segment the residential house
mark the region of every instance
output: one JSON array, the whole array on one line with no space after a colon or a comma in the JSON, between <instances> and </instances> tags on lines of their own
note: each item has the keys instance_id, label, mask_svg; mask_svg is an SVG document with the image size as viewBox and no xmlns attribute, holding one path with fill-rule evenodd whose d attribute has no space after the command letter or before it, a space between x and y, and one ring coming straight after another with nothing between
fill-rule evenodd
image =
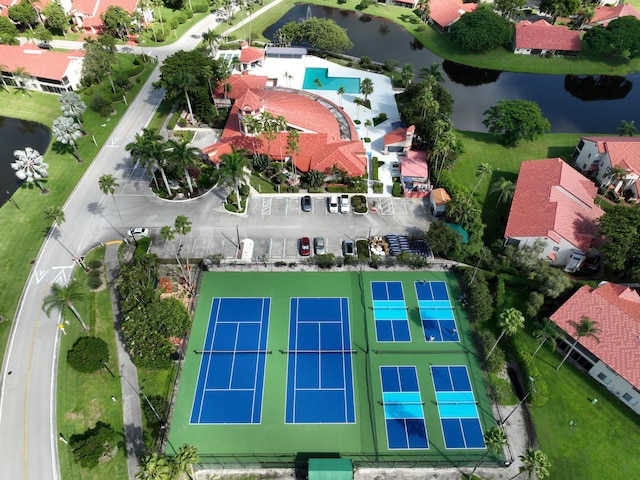
<instances>
[{"instance_id":1,"label":"residential house","mask_svg":"<svg viewBox=\"0 0 640 480\"><path fill-rule=\"evenodd\" d=\"M57 52L40 49L32 44L25 44L21 46L0 45L0 67L2 71L2 79L6 84L25 88L29 90L58 93L74 90L80 85L82 66L84 59L84 50Z\"/></svg>"},{"instance_id":2,"label":"residential house","mask_svg":"<svg viewBox=\"0 0 640 480\"><path fill-rule=\"evenodd\" d=\"M566 353L575 341L579 340L570 358L634 411L640 415L640 297L637 292L625 286L604 282L597 287L583 286L575 293L549 318L568 334L565 340L558 347ZM585 316L595 321L601 332L597 335L599 342L589 337L576 338L575 330L569 321L579 322Z\"/></svg>"},{"instance_id":3,"label":"residential house","mask_svg":"<svg viewBox=\"0 0 640 480\"><path fill-rule=\"evenodd\" d=\"M640 137L617 136L582 137L574 152L573 157L576 167L595 180L599 186L607 186L617 194L636 200L640 191Z\"/></svg>"},{"instance_id":4,"label":"residential house","mask_svg":"<svg viewBox=\"0 0 640 480\"><path fill-rule=\"evenodd\" d=\"M384 136L384 147L383 154L396 153L403 155L411 148L414 135L415 135L415 126L407 127L398 127Z\"/></svg>"},{"instance_id":5,"label":"residential house","mask_svg":"<svg viewBox=\"0 0 640 480\"><path fill-rule=\"evenodd\" d=\"M218 163L222 154L231 152L233 148L244 148L255 154L265 154L270 156L274 161L291 162L298 174L314 170L322 172L330 172L335 165L354 177L366 174L368 161L362 142L358 137L354 123L340 108L327 100L308 92L267 86L267 78L244 74L233 76L226 82L233 86L226 96L233 101L228 119L219 141L202 150L213 162ZM287 145L288 131L281 131L272 139L268 139L259 133L254 133L249 125L256 120L260 121L265 111L276 117L284 117L287 130L296 129L299 133L298 152L289 152ZM224 89L224 85L220 85L214 96L218 100Z\"/></svg>"},{"instance_id":6,"label":"residential house","mask_svg":"<svg viewBox=\"0 0 640 480\"><path fill-rule=\"evenodd\" d=\"M247 71L243 71L242 74L236 74L232 75L223 82L217 86L213 96L214 103L216 107L227 108L232 106L234 99L241 97L249 90L263 90L267 85L269 80L267 76L253 75L249 75Z\"/></svg>"},{"instance_id":7,"label":"residential house","mask_svg":"<svg viewBox=\"0 0 640 480\"><path fill-rule=\"evenodd\" d=\"M429 4L430 8L430 13L427 22L441 32L449 32L451 25L458 21L463 14L475 11L477 7L477 3L464 3L459 0L431 0Z\"/></svg>"},{"instance_id":8,"label":"residential house","mask_svg":"<svg viewBox=\"0 0 640 480\"><path fill-rule=\"evenodd\" d=\"M542 248L538 255L548 260L552 265L564 267L566 272L573 272L581 266L589 253L597 246L596 221L605 212L593 202L597 191L592 182L559 158L524 161L521 165L505 233L506 244L522 248L526 246L533 247L539 244Z\"/></svg>"},{"instance_id":9,"label":"residential house","mask_svg":"<svg viewBox=\"0 0 640 480\"><path fill-rule=\"evenodd\" d=\"M606 27L611 20L626 16L633 16L640 19L640 12L630 4L625 3L614 6L600 6L596 7L594 16L585 28L590 28L594 26L602 26Z\"/></svg>"},{"instance_id":10,"label":"residential house","mask_svg":"<svg viewBox=\"0 0 640 480\"><path fill-rule=\"evenodd\" d=\"M428 196L431 190L431 186L429 180L429 172L427 160L427 152L423 151L408 150L400 160L400 175L403 188L404 198L423 198Z\"/></svg>"},{"instance_id":11,"label":"residential house","mask_svg":"<svg viewBox=\"0 0 640 480\"><path fill-rule=\"evenodd\" d=\"M241 70L249 70L253 68L262 66L265 55L265 51L262 49L260 49L249 46L248 42L242 41L240 55L239 59Z\"/></svg>"},{"instance_id":12,"label":"residential house","mask_svg":"<svg viewBox=\"0 0 640 480\"><path fill-rule=\"evenodd\" d=\"M514 54L539 55L547 55L551 54L560 55L577 55L580 50L580 32L575 30L571 30L566 26L552 25L542 19L534 22L531 22L527 20L516 23L513 44Z\"/></svg>"},{"instance_id":13,"label":"residential house","mask_svg":"<svg viewBox=\"0 0 640 480\"><path fill-rule=\"evenodd\" d=\"M72 0L69 8L69 0L61 4L65 10L76 24L86 32L92 34L101 34L103 30L101 15L111 6L117 6L131 14L135 11L138 0Z\"/></svg>"},{"instance_id":14,"label":"residential house","mask_svg":"<svg viewBox=\"0 0 640 480\"><path fill-rule=\"evenodd\" d=\"M429 196L430 210L433 215L438 216L443 215L446 209L446 205L451 199L447 191L443 188L436 188L431 191Z\"/></svg>"}]
</instances>

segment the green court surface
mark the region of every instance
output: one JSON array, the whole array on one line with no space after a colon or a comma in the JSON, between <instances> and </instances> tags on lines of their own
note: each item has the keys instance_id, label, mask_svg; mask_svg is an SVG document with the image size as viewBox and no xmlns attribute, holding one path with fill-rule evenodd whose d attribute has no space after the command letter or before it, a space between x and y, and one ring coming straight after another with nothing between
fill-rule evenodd
<instances>
[{"instance_id":1,"label":"green court surface","mask_svg":"<svg viewBox=\"0 0 640 480\"><path fill-rule=\"evenodd\" d=\"M460 290L454 275L446 272L375 272L204 273L197 306L171 422L167 452L185 443L196 446L202 463L251 466L290 466L310 456L339 456L351 458L355 465L435 466L470 465L486 453L484 448L460 449L446 448L430 367L434 365L466 366L483 432L496 425L464 312L458 301ZM291 297L309 298L346 297L348 301L352 356L355 403L355 423L311 424L285 424L288 356L280 351L288 348ZM266 364L260 424L190 424L198 379L203 348L214 298L234 298L259 297L271 299L268 324ZM380 371L380 366L415 366L428 438L428 449L389 449ZM414 282L445 281L454 312L459 342L437 342L425 340ZM371 282L402 282L411 338L410 342L376 342Z\"/></svg>"}]
</instances>

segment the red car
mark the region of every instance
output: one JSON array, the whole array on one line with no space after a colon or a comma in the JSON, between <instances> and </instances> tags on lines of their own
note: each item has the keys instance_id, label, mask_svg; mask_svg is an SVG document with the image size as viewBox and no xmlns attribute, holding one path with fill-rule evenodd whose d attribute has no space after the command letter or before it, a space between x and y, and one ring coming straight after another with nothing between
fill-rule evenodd
<instances>
[{"instance_id":1,"label":"red car","mask_svg":"<svg viewBox=\"0 0 640 480\"><path fill-rule=\"evenodd\" d=\"M310 243L310 239L307 237L302 237L299 242L299 252L301 256L309 256L311 251Z\"/></svg>"}]
</instances>

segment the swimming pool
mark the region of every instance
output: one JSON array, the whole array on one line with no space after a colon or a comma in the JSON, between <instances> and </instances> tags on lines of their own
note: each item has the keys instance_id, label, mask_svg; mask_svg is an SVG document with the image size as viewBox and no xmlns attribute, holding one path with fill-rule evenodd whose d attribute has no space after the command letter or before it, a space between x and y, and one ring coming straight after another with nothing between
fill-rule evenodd
<instances>
[{"instance_id":1,"label":"swimming pool","mask_svg":"<svg viewBox=\"0 0 640 480\"><path fill-rule=\"evenodd\" d=\"M312 90L330 90L337 91L340 87L344 87L345 93L360 94L360 79L355 77L328 77L328 68L306 68L303 84L303 89ZM320 86L315 82L316 78L320 82Z\"/></svg>"}]
</instances>

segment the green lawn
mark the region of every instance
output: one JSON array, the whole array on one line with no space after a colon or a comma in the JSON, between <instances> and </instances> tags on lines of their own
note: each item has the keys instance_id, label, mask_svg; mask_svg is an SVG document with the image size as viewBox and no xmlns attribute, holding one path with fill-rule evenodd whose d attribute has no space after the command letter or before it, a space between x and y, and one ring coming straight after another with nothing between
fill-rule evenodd
<instances>
[{"instance_id":1,"label":"green lawn","mask_svg":"<svg viewBox=\"0 0 640 480\"><path fill-rule=\"evenodd\" d=\"M67 308L64 317L69 323L65 329L67 335L61 335L57 390L57 420L58 430L68 441L73 434L81 434L89 428L93 428L98 420L111 425L116 433L118 448L116 455L109 461L100 464L92 470L82 468L75 461L70 449L61 442L59 444L59 455L61 479L75 479L98 480L106 478L126 478L127 474L123 427L121 397L121 387L115 341L114 327L109 290L104 288L96 293L87 293L86 298L73 303L91 330L88 335L99 337L108 344L110 356L107 366L115 375L115 378L106 369L90 374L78 372L68 366L66 359L67 352L79 338L87 335L81 328L77 320ZM87 263L94 259L103 260L105 247L101 247L87 255ZM81 268L75 271L75 277L86 286L87 275ZM92 312L91 302L95 302L95 313ZM118 400L113 402L112 396Z\"/></svg>"}]
</instances>

